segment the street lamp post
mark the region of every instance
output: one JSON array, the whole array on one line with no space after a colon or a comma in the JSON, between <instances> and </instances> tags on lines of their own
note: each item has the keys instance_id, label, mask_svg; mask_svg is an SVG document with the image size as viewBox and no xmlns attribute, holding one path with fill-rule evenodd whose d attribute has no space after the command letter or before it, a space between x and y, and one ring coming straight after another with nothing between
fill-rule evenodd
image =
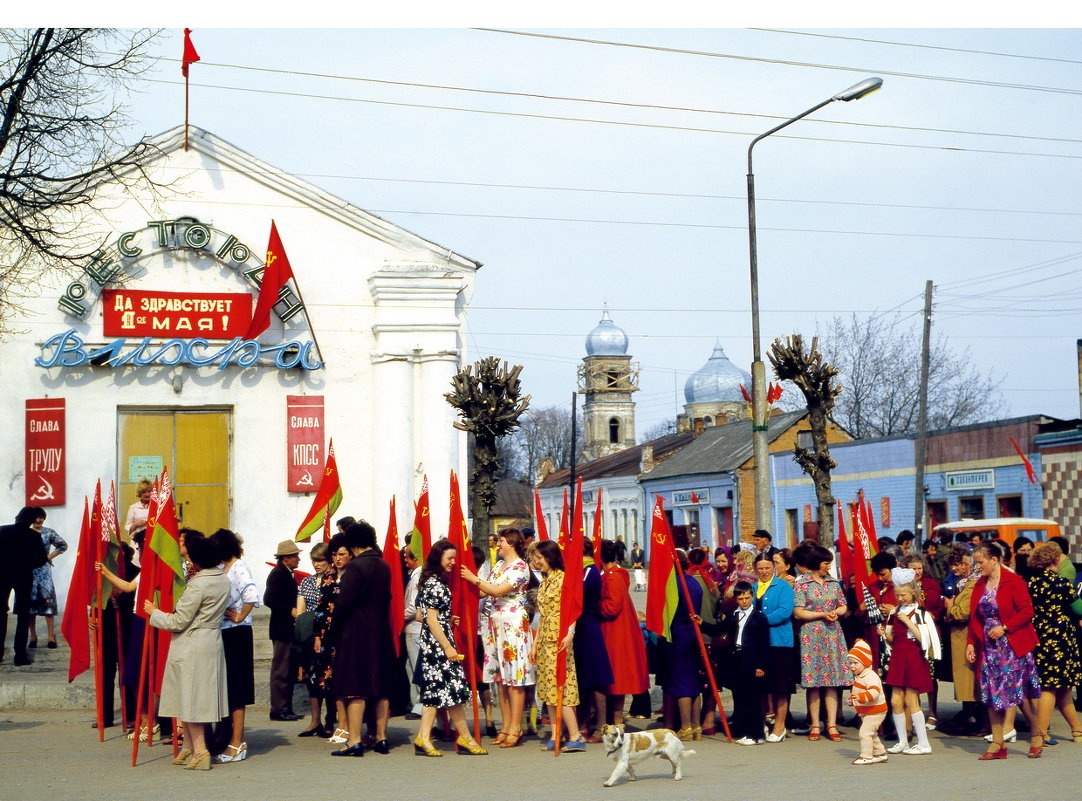
<instances>
[{"instance_id":1,"label":"street lamp post","mask_svg":"<svg viewBox=\"0 0 1082 801\"><path fill-rule=\"evenodd\" d=\"M752 150L758 142L834 101L849 101L861 98L882 87L882 78L875 77L867 79L820 103L758 136L749 144L747 182L752 328L753 361L752 366L752 441L755 464L755 501L756 527L771 529L771 504L770 499L767 424L766 375L761 353L759 312L757 248L754 178L752 162Z\"/></svg>"}]
</instances>

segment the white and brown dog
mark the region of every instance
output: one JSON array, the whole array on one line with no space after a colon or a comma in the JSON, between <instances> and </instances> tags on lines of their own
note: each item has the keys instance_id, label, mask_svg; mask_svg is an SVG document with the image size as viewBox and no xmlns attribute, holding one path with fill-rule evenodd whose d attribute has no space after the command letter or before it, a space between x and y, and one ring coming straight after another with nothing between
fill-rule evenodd
<instances>
[{"instance_id":1,"label":"white and brown dog","mask_svg":"<svg viewBox=\"0 0 1082 801\"><path fill-rule=\"evenodd\" d=\"M656 729L639 732L625 732L624 726L604 725L602 729L602 739L607 755L618 764L603 786L612 786L626 772L632 782L636 777L632 764L653 756L670 762L674 780L678 781L682 779L682 759L684 755L697 753L693 750L685 750L682 742L671 729Z\"/></svg>"}]
</instances>

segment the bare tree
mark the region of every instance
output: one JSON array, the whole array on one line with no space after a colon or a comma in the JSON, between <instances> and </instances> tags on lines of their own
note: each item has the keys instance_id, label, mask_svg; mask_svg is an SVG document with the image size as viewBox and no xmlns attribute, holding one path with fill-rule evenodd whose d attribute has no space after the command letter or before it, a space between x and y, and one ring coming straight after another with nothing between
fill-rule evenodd
<instances>
[{"instance_id":1,"label":"bare tree","mask_svg":"<svg viewBox=\"0 0 1082 801\"><path fill-rule=\"evenodd\" d=\"M856 438L863 438L915 432L917 427L921 349L920 334L916 327L906 327L901 316L860 318L854 315L847 319L835 316L822 339L825 358L839 370L839 379L844 389L834 410L834 420ZM998 388L1001 380L975 366L968 351L957 351L951 347L946 337L940 336L933 342L930 352L928 399L928 422L930 430L980 421L1002 409Z\"/></svg>"},{"instance_id":2,"label":"bare tree","mask_svg":"<svg viewBox=\"0 0 1082 801\"><path fill-rule=\"evenodd\" d=\"M470 515L473 521L472 539L479 544L485 543L491 527L489 511L497 499L497 476L500 466L497 450L497 441L519 427L519 419L529 406L530 396L521 397L521 383L518 377L522 369L521 364L508 368L507 364L494 357L485 357L474 364L465 366L452 378L453 391L445 394L445 400L459 411L461 419L454 423L455 427L470 434L472 442L472 466L470 474Z\"/></svg>"},{"instance_id":3,"label":"bare tree","mask_svg":"<svg viewBox=\"0 0 1082 801\"><path fill-rule=\"evenodd\" d=\"M642 433L639 439L640 444L651 441L670 434L676 433L677 427L675 419L670 418L659 421Z\"/></svg>"},{"instance_id":4,"label":"bare tree","mask_svg":"<svg viewBox=\"0 0 1082 801\"><path fill-rule=\"evenodd\" d=\"M838 369L826 362L818 347L818 338L813 339L809 350L805 351L803 337L796 333L785 340L775 339L767 353L778 380L791 381L804 395L809 417L813 447L809 450L796 445L793 456L805 473L812 479L816 492L820 543L831 550L834 546L833 521L835 500L831 489L831 470L837 465L829 453L826 429L841 388L837 381Z\"/></svg>"},{"instance_id":5,"label":"bare tree","mask_svg":"<svg viewBox=\"0 0 1082 801\"><path fill-rule=\"evenodd\" d=\"M154 32L122 33L107 29L65 29L44 28L25 30L0 29L0 252L4 253L0 274L5 290L0 306L0 325L13 304L12 293L36 284L43 275L54 271L71 272L92 258L98 244L92 240L79 219L97 203L96 187L105 180L123 181L150 148L145 144L125 147L120 140L128 118L117 97L146 66L146 48Z\"/></svg>"},{"instance_id":6,"label":"bare tree","mask_svg":"<svg viewBox=\"0 0 1082 801\"><path fill-rule=\"evenodd\" d=\"M572 451L571 442L571 407L551 406L528 410L521 419L520 426L511 439L520 456L521 478L529 483L534 483L537 478L537 472L543 460L550 459L555 470L565 469L571 466ZM583 442L582 428L580 415L575 453L581 454Z\"/></svg>"}]
</instances>

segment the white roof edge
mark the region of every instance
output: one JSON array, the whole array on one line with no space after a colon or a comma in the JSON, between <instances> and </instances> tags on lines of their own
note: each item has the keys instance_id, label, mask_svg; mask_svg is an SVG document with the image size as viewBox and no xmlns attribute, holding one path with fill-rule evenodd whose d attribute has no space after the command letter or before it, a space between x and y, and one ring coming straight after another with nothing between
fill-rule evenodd
<instances>
[{"instance_id":1,"label":"white roof edge","mask_svg":"<svg viewBox=\"0 0 1082 801\"><path fill-rule=\"evenodd\" d=\"M189 148L229 165L251 178L292 197L310 207L389 244L401 246L403 239L462 269L474 271L482 266L481 262L457 253L360 208L345 200L292 175L260 159L206 130L189 125ZM141 159L141 165L150 164L171 153L184 148L184 124L156 135L144 137L141 141L156 149ZM131 172L137 169L134 165L125 172Z\"/></svg>"}]
</instances>

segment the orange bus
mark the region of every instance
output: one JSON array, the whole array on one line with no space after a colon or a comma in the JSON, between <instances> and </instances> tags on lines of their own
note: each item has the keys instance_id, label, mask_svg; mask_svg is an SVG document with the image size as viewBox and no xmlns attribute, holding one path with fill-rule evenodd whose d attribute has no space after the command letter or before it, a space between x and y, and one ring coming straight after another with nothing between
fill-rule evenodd
<instances>
[{"instance_id":1,"label":"orange bus","mask_svg":"<svg viewBox=\"0 0 1082 801\"><path fill-rule=\"evenodd\" d=\"M969 534L980 533L984 540L1001 539L1012 546L1017 536L1024 536L1036 543L1046 542L1052 537L1061 535L1060 525L1048 519L1024 518L991 518L993 519L967 520L946 523L936 526L933 530L938 536L940 542L944 541L946 534L950 534L953 542L957 533L962 532Z\"/></svg>"}]
</instances>

